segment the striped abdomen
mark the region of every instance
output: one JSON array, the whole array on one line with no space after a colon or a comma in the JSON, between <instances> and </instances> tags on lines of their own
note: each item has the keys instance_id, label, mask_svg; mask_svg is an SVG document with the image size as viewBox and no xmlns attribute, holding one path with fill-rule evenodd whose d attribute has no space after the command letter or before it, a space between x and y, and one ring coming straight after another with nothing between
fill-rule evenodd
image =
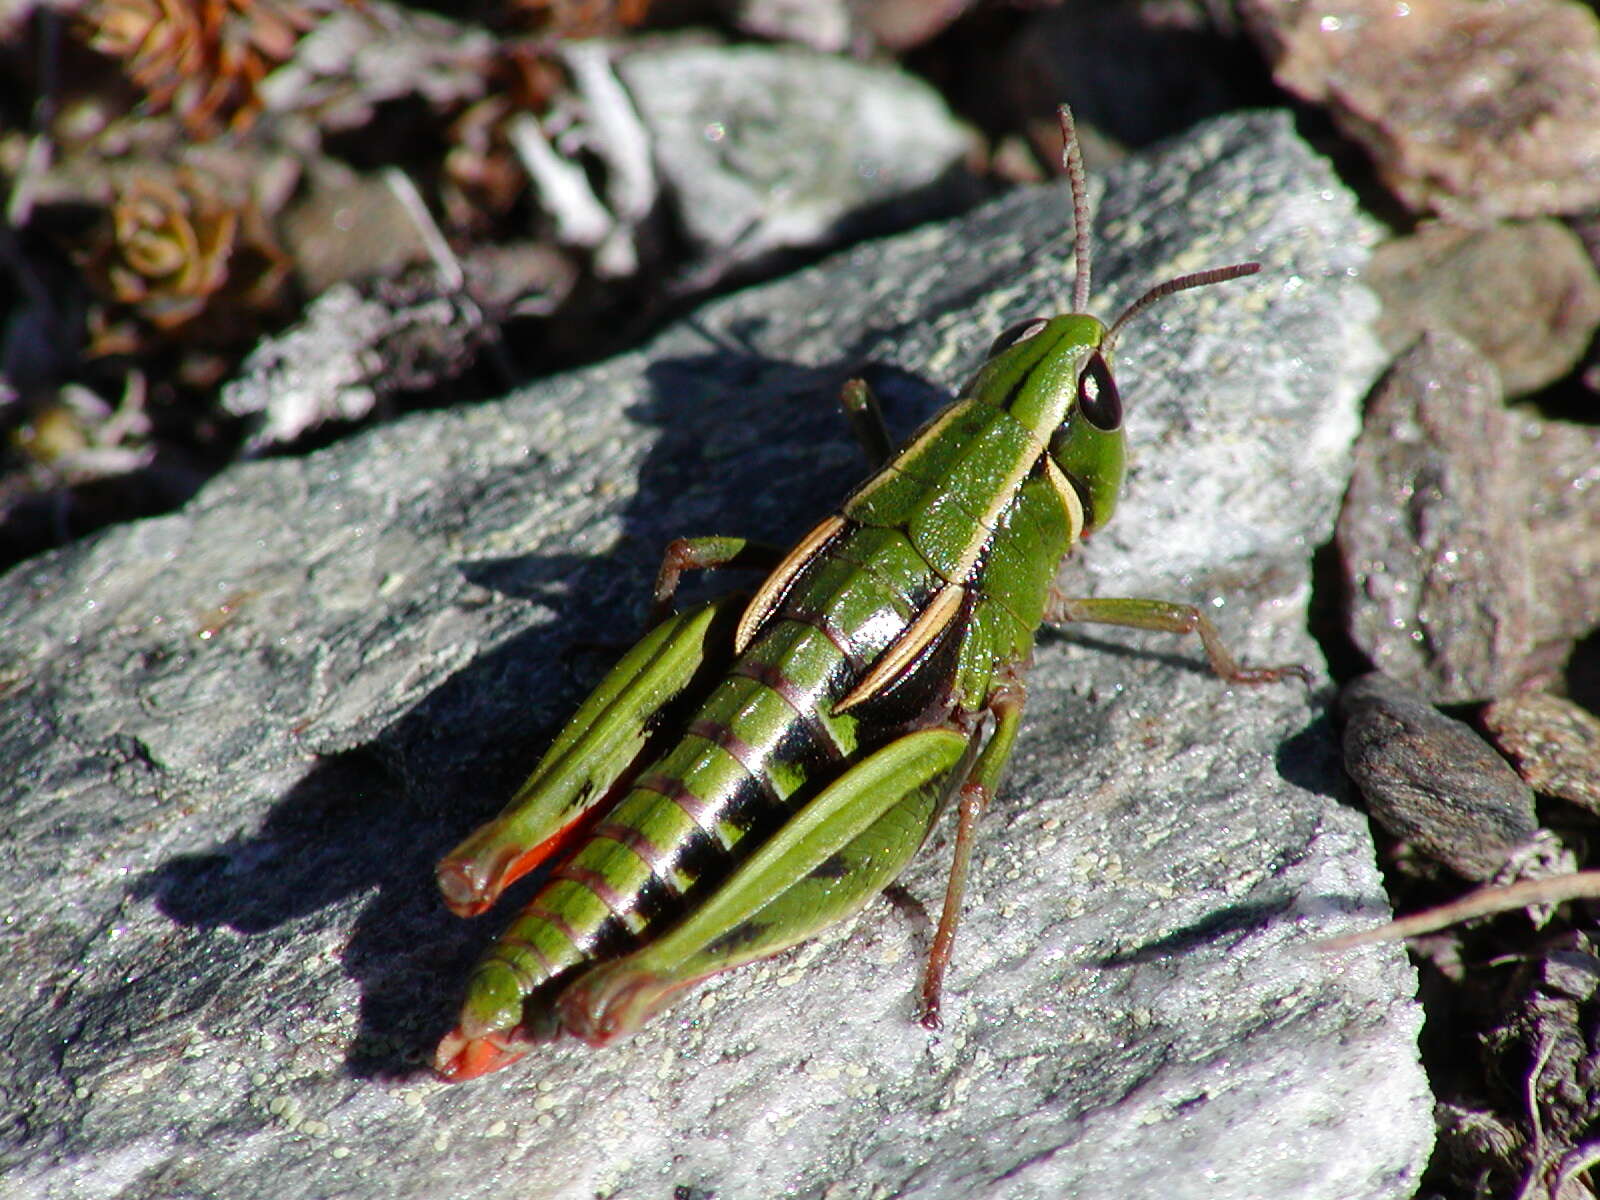
<instances>
[{"instance_id":1,"label":"striped abdomen","mask_svg":"<svg viewBox=\"0 0 1600 1200\"><path fill-rule=\"evenodd\" d=\"M632 786L594 828L588 839L552 876L476 970L481 972L505 963L518 972L524 991L588 959L613 956L632 945L649 926L682 911L691 888L718 882L805 798L836 775L856 747L856 716L823 717L823 706L847 690L861 671L863 638L872 637L886 645L912 604L905 596L894 597L872 576L819 563L819 576L851 576L830 605L812 586L793 599L733 667L689 721L678 744L639 773ZM865 610L867 620L844 623L841 612Z\"/></svg>"}]
</instances>

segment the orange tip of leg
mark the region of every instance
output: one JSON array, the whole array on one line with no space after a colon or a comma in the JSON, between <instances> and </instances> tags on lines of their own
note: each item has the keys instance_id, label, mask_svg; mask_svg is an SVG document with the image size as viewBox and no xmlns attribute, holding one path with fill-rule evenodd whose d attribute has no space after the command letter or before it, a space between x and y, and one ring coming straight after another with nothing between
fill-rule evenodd
<instances>
[{"instance_id":1,"label":"orange tip of leg","mask_svg":"<svg viewBox=\"0 0 1600 1200\"><path fill-rule=\"evenodd\" d=\"M514 1041L515 1031L505 1031L474 1038L466 1037L458 1026L441 1040L435 1054L434 1069L448 1082L461 1082L479 1077L508 1065L524 1056L530 1048L526 1042Z\"/></svg>"}]
</instances>

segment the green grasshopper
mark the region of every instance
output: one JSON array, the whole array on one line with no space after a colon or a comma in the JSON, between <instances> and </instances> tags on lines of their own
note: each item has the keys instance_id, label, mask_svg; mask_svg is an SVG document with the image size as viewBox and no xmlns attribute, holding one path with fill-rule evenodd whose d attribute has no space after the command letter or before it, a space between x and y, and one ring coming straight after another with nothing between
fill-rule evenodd
<instances>
[{"instance_id":1,"label":"green grasshopper","mask_svg":"<svg viewBox=\"0 0 1600 1200\"><path fill-rule=\"evenodd\" d=\"M1074 207L1076 276L1071 314L1019 322L1002 333L958 399L894 452L874 397L860 380L846 384L841 400L876 470L785 555L732 536L677 540L668 550L655 585L655 625L585 701L505 810L440 861L436 875L448 907L463 917L484 912L511 882L542 865L552 869L533 899L473 969L458 1026L440 1041L434 1066L447 1079L462 1080L496 1069L564 1030L597 1047L631 1032L697 982L797 944L857 911L901 873L952 796L958 812L952 865L921 988L920 1021L935 1029L979 822L999 783L1018 735L1034 638L1042 622L1097 622L1198 635L1214 671L1237 684L1309 676L1303 667L1243 668L1197 607L1151 599L1066 598L1052 587L1058 566L1074 545L1111 517L1124 476L1123 408L1109 366L1114 339L1130 319L1164 295L1257 272L1253 262L1187 275L1152 288L1109 326L1089 315L1089 224L1083 167L1070 112L1059 113ZM729 565L771 569L752 597L726 597L674 616L670 603L684 571Z\"/></svg>"}]
</instances>

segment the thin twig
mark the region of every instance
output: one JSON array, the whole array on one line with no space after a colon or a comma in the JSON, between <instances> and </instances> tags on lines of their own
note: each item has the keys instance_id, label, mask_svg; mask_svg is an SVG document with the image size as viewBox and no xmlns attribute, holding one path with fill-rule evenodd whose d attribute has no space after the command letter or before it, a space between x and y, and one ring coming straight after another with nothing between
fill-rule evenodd
<instances>
[{"instance_id":1,"label":"thin twig","mask_svg":"<svg viewBox=\"0 0 1600 1200\"><path fill-rule=\"evenodd\" d=\"M1454 901L1388 923L1369 930L1322 940L1314 944L1320 951L1336 951L1379 942L1399 940L1433 932L1472 919L1541 904L1556 904L1571 900L1600 898L1600 870L1576 872L1542 879L1528 880L1505 886L1485 887Z\"/></svg>"},{"instance_id":2,"label":"thin twig","mask_svg":"<svg viewBox=\"0 0 1600 1200\"><path fill-rule=\"evenodd\" d=\"M410 177L395 167L382 172L382 178L413 224L440 276L442 285L447 292L457 292L463 287L465 276L461 265Z\"/></svg>"},{"instance_id":3,"label":"thin twig","mask_svg":"<svg viewBox=\"0 0 1600 1200\"><path fill-rule=\"evenodd\" d=\"M550 145L539 123L530 113L520 113L506 123L507 136L519 160L537 189L541 205L555 221L558 239L564 244L592 249L604 241L615 225L614 219L597 197L580 167L561 158Z\"/></svg>"},{"instance_id":4,"label":"thin twig","mask_svg":"<svg viewBox=\"0 0 1600 1200\"><path fill-rule=\"evenodd\" d=\"M658 185L653 165L648 131L616 74L609 48L598 42L574 42L564 45L561 54L573 76L575 88L583 100L593 134L593 150L606 163L606 201L616 225L596 250L596 267L604 275L619 277L634 274L639 268L639 254L634 234L658 200Z\"/></svg>"},{"instance_id":5,"label":"thin twig","mask_svg":"<svg viewBox=\"0 0 1600 1200\"><path fill-rule=\"evenodd\" d=\"M1532 1068L1525 1081L1525 1097L1532 1133L1529 1159L1532 1165L1532 1170L1521 1194L1525 1197L1529 1196L1531 1187L1542 1174L1545 1154L1543 1127L1539 1109L1537 1089L1538 1080L1555 1049L1555 1038L1547 1032L1541 1036Z\"/></svg>"}]
</instances>

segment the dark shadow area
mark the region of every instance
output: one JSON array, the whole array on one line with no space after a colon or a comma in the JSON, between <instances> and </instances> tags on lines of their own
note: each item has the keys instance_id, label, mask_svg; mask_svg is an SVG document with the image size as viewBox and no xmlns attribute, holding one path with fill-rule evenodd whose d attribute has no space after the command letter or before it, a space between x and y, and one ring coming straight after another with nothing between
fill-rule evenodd
<instances>
[{"instance_id":1,"label":"dark shadow area","mask_svg":"<svg viewBox=\"0 0 1600 1200\"><path fill-rule=\"evenodd\" d=\"M557 554L462 562L457 567L477 585L553 607L556 621L511 638L450 677L371 743L323 760L270 810L256 832L206 853L175 857L141 879L135 889L179 925L201 929L224 927L288 946L300 935L290 924L343 925L338 909L365 895L343 951L342 967L360 986L359 1026L345 1062L359 1076L403 1076L430 1062L434 1045L452 1024L469 967L538 883L537 875L521 882L491 913L475 921L457 919L444 908L432 880L436 860L502 806L571 711L642 628L659 554L673 536L729 531L775 542L790 541L865 475L864 457L832 452L852 442L836 400L840 382L863 373L878 393L895 436L902 438L946 398L920 379L894 370L805 369L730 348L711 354L653 365L633 417L662 431L640 468L636 495L621 515L622 534L613 550L601 556ZM742 587L737 571L724 580L691 583L690 593ZM827 457L795 451L828 443ZM232 978L237 961L215 967Z\"/></svg>"},{"instance_id":2,"label":"dark shadow area","mask_svg":"<svg viewBox=\"0 0 1600 1200\"><path fill-rule=\"evenodd\" d=\"M1569 699L1591 712L1600 712L1600 630L1578 639L1568 659L1565 670L1565 678Z\"/></svg>"},{"instance_id":3,"label":"dark shadow area","mask_svg":"<svg viewBox=\"0 0 1600 1200\"><path fill-rule=\"evenodd\" d=\"M1275 764L1280 775L1285 781L1314 794L1333 799L1347 805L1351 803L1350 790L1340 785L1329 786L1329 780L1342 780L1342 770L1338 762L1338 735L1328 708L1329 697L1317 696L1322 708L1305 727L1284 741L1275 753Z\"/></svg>"},{"instance_id":4,"label":"dark shadow area","mask_svg":"<svg viewBox=\"0 0 1600 1200\"><path fill-rule=\"evenodd\" d=\"M1104 968L1114 968L1148 963L1183 954L1221 939L1262 929L1296 907L1297 899L1293 893L1286 892L1275 898L1232 905L1217 910L1198 920L1135 948L1083 960L1086 965Z\"/></svg>"},{"instance_id":5,"label":"dark shadow area","mask_svg":"<svg viewBox=\"0 0 1600 1200\"><path fill-rule=\"evenodd\" d=\"M1040 627L1036 644L1043 646L1055 642L1066 642L1101 655L1122 659L1155 662L1167 667L1200 675L1218 682L1219 686L1229 686L1211 668L1197 638L1176 636L1153 631L1133 630L1149 638L1149 644L1133 644L1099 637L1084 631L1094 628L1094 623L1084 622ZM1267 684L1258 686L1299 686L1292 681L1284 684ZM1161 643L1163 639L1177 648L1164 648Z\"/></svg>"},{"instance_id":6,"label":"dark shadow area","mask_svg":"<svg viewBox=\"0 0 1600 1200\"><path fill-rule=\"evenodd\" d=\"M1282 779L1315 794L1346 800L1343 790L1329 788L1326 782L1333 770L1339 740L1329 712L1334 696L1329 689L1314 689L1310 695L1321 710L1305 727L1282 744L1276 753L1276 765ZM1069 643L1098 653L1120 658L1159 662L1165 666L1198 674L1217 681L1218 686L1225 686L1212 670L1203 653L1163 649L1108 640L1085 633L1085 624L1040 628L1038 645L1047 645L1052 641ZM1270 687L1307 687L1293 678L1279 682L1251 686Z\"/></svg>"},{"instance_id":7,"label":"dark shadow area","mask_svg":"<svg viewBox=\"0 0 1600 1200\"><path fill-rule=\"evenodd\" d=\"M1265 929L1275 921L1287 917L1299 924L1306 910L1308 898L1286 892L1276 897L1227 906L1135 948L1084 960L1085 965L1109 969L1153 962L1190 952L1221 940ZM1369 916L1376 922L1388 921L1393 915L1386 906L1373 906L1349 896L1329 896L1309 897L1309 904L1348 914ZM1310 942L1299 948L1299 952L1316 953L1316 943Z\"/></svg>"},{"instance_id":8,"label":"dark shadow area","mask_svg":"<svg viewBox=\"0 0 1600 1200\"><path fill-rule=\"evenodd\" d=\"M1348 598L1352 593L1353 584L1334 541L1330 539L1315 549L1312 561L1312 593L1308 616L1308 629L1321 648L1327 660L1330 674L1341 685L1373 669L1372 661L1356 644L1349 632L1351 623Z\"/></svg>"}]
</instances>

